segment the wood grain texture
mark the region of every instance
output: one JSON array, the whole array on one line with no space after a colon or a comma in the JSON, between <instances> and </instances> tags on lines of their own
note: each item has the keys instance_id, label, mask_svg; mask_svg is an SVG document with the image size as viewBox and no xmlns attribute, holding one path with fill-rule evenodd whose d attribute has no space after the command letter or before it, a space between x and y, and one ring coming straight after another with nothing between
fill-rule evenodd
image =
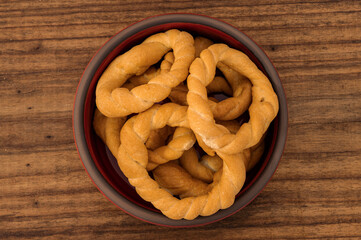
<instances>
[{"instance_id":1,"label":"wood grain texture","mask_svg":"<svg viewBox=\"0 0 361 240\"><path fill-rule=\"evenodd\" d=\"M267 0L249 1L136 1L81 0L77 1L19 1L0 1L0 192L0 239L171 239L361 239L361 2L324 0L314 1ZM287 145L279 167L272 180L254 202L238 213L217 223L198 228L184 229L174 229L150 225L127 215L112 204L96 189L82 167L74 144L72 130L72 106L77 85L82 72L93 55L106 40L124 27L145 17L169 12L189 12L209 15L228 22L242 30L260 45L269 56L278 70L288 99L289 115L289 128Z\"/></svg>"}]
</instances>

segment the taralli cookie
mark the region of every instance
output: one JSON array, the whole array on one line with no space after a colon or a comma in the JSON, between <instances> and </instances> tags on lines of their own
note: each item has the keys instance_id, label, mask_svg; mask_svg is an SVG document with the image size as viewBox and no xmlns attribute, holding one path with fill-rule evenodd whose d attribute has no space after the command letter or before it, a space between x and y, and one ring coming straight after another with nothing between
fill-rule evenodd
<instances>
[{"instance_id":1,"label":"taralli cookie","mask_svg":"<svg viewBox=\"0 0 361 240\"><path fill-rule=\"evenodd\" d=\"M215 77L207 86L207 93L219 92L223 92L229 96L234 96L219 102L213 101L209 101L210 107L212 112L215 119L222 120L233 120L239 116L247 110L251 101L251 84L248 79L236 71L235 71L220 62L217 66L222 72L226 78L232 89L227 88L229 86L223 78ZM206 38L202 37L196 37L194 41L196 54L196 58L200 56L201 52L211 46L213 43L212 41Z\"/></svg>"},{"instance_id":2,"label":"taralli cookie","mask_svg":"<svg viewBox=\"0 0 361 240\"><path fill-rule=\"evenodd\" d=\"M200 58L195 59L190 68L190 74L187 79L188 91L187 100L189 107L187 112L190 125L193 131L202 138L203 142L211 148L220 152L231 154L238 153L257 144L269 125L277 114L279 106L277 96L273 90L272 86L268 79L245 54L237 50L230 48L224 44L214 44L202 52ZM250 80L252 84L252 102L248 110L249 111L250 119L248 123L244 123L236 134L231 134L227 128L216 124L207 99L206 87L214 78L217 63L222 63L236 71Z\"/></svg>"},{"instance_id":3,"label":"taralli cookie","mask_svg":"<svg viewBox=\"0 0 361 240\"><path fill-rule=\"evenodd\" d=\"M278 111L278 100L268 79L246 55L223 44L215 44L207 38L195 37L186 32L173 29L149 37L140 44L114 59L101 76L96 87L96 107L94 114L93 126L96 133L104 142L115 157L121 170L140 197L149 202L169 218L191 220L199 216L209 216L221 209L226 209L233 204L246 179L246 172L252 169L262 157L265 147L265 133Z\"/></svg>"},{"instance_id":4,"label":"taralli cookie","mask_svg":"<svg viewBox=\"0 0 361 240\"><path fill-rule=\"evenodd\" d=\"M193 133L189 128L181 127L176 128L173 134L171 141L167 144L165 142L171 132L169 125L162 128L151 130L145 144L147 147L149 159L147 166L148 171L152 170L160 164L162 164L180 158L184 152L193 146L195 142L195 137ZM117 156L120 143L120 132L125 121L125 118L109 118L101 114L96 108L93 124L95 130L98 135L108 147L114 156ZM187 109L183 109L184 113ZM186 118L185 114L182 118Z\"/></svg>"},{"instance_id":5,"label":"taralli cookie","mask_svg":"<svg viewBox=\"0 0 361 240\"><path fill-rule=\"evenodd\" d=\"M121 131L121 140L122 144L120 145L117 158L119 167L134 187L139 195L145 200L150 202L165 215L173 219L193 219L199 215L206 216L210 215L221 209L227 208L233 204L236 195L240 190L244 183L245 179L245 171L244 158L243 154L228 155L223 153L218 154L223 160L222 174L219 180L206 195L195 197L188 197L180 200L176 198L164 189L160 188L158 183L150 177L146 169L148 162L148 155L147 150L144 144L151 130L161 128L166 125L173 126L187 127L188 123L184 115L187 108L173 103L168 103L161 106L157 105L142 113L129 119L124 125Z\"/></svg>"},{"instance_id":6,"label":"taralli cookie","mask_svg":"<svg viewBox=\"0 0 361 240\"><path fill-rule=\"evenodd\" d=\"M223 64L219 62L218 68L222 71L226 78L225 80L223 77L217 76L208 84L206 88L208 94L213 93L224 93L232 97L219 101L216 99L208 99L208 103L213 114L214 119L219 120L231 120L235 119L244 113L248 108L251 102L251 83L247 78ZM187 98L188 90L187 86L181 84L174 88L173 88L168 98L170 98L172 102L182 105L186 106L188 105Z\"/></svg>"},{"instance_id":7,"label":"taralli cookie","mask_svg":"<svg viewBox=\"0 0 361 240\"><path fill-rule=\"evenodd\" d=\"M114 60L110 64L99 79L96 90L96 103L99 110L105 115L109 117L122 117L134 113L141 112L151 107L154 103L159 102L166 98L169 94L172 88L178 85L187 78L189 67L195 56L194 41L192 36L186 32L173 29L163 33L156 34L148 38L141 44L134 47L127 52L119 56ZM136 87L129 91L127 88L121 88L125 81L134 75L141 75L152 65L158 62L170 49L173 49L174 57L174 62L169 72L159 74L146 84Z\"/></svg>"}]
</instances>

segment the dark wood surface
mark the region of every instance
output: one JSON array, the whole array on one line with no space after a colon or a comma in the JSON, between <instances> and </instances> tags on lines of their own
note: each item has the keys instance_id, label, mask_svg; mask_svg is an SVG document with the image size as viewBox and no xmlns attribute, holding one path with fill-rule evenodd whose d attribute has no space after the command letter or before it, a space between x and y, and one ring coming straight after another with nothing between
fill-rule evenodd
<instances>
[{"instance_id":1,"label":"dark wood surface","mask_svg":"<svg viewBox=\"0 0 361 240\"><path fill-rule=\"evenodd\" d=\"M307 239L333 238L361 239L361 24L361 1L292 1L288 0L232 1L140 1L136 3L132 1L20 1L1 1L0 8L0 238L47 239L214 239ZM107 200L95 187L85 172L79 159L73 139L72 126L72 106L77 85L82 72L93 55L106 40L124 27L145 17L169 12L189 12L209 15L228 22L242 30L259 44L269 56L278 70L287 95L289 111L289 128L287 145L279 167L272 180L254 202L238 213L220 222L203 227L187 229L173 229L155 226L143 222L125 214Z\"/></svg>"}]
</instances>

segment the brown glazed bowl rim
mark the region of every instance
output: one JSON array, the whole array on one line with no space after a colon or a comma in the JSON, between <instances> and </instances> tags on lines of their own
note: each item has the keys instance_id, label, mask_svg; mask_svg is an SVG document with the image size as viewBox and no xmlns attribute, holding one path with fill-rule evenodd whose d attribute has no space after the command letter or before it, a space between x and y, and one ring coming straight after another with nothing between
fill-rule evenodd
<instances>
[{"instance_id":1,"label":"brown glazed bowl rim","mask_svg":"<svg viewBox=\"0 0 361 240\"><path fill-rule=\"evenodd\" d=\"M249 204L262 190L270 180L276 170L280 160L286 143L288 123L288 114L286 98L283 87L276 70L270 60L261 48L252 40L238 29L222 21L203 15L176 13L178 14L168 14L150 17L134 24L124 29L115 35L104 44L93 57L84 71L79 83L74 101L73 116L73 129L74 137L79 156L86 171L93 182L100 192L113 203L127 213L141 220L157 225L173 227L193 227L205 225L218 221L234 214ZM127 199L116 191L107 181L100 172L91 156L85 137L84 128L84 119L85 103L89 87L95 73L109 53L121 43L138 32L142 31L149 28L169 23L200 24L218 30L232 37L244 45L259 61L268 76L279 99L279 106L277 136L268 162L259 176L251 186L237 198L235 202L231 207L219 211L211 216L203 217L198 217L193 220L172 220L157 212L151 211L142 207Z\"/></svg>"}]
</instances>

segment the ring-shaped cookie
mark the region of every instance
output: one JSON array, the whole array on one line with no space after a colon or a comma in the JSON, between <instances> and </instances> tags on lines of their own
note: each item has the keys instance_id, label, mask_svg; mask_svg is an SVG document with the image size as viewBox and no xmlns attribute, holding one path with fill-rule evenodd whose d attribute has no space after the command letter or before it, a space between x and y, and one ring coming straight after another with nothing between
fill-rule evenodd
<instances>
[{"instance_id":1,"label":"ring-shaped cookie","mask_svg":"<svg viewBox=\"0 0 361 240\"><path fill-rule=\"evenodd\" d=\"M190 74L187 79L188 91L187 100L189 107L187 113L191 129L202 139L205 144L211 148L220 152L231 154L238 153L257 144L269 126L269 125L276 116L279 108L277 95L275 93L269 80L245 54L237 50L230 48L224 44L214 44L202 52L199 58L195 59L190 67ZM238 72L249 79L252 84L252 102L248 110L249 111L250 119L248 123L244 123L236 134L232 134L228 129L223 126L216 124L211 110L208 103L206 87L213 79L215 75L216 65L220 62Z\"/></svg>"},{"instance_id":2,"label":"ring-shaped cookie","mask_svg":"<svg viewBox=\"0 0 361 240\"><path fill-rule=\"evenodd\" d=\"M172 127L190 127L185 114L188 108L171 103L160 105L155 105L150 109L131 118L125 123L121 131L121 143L117 157L119 167L128 179L130 184L134 186L138 194L145 200L150 202L165 215L172 219L193 219L200 215L204 216L208 216L215 213L220 209L224 209L230 207L233 203L236 195L240 190L244 183L246 173L243 154L228 155L223 153L217 153L223 161L222 173L219 180L215 183L210 191L206 194L201 196L178 199L165 190L161 188L157 182L150 177L146 169L148 162L148 153L144 144L150 131L168 125Z\"/></svg>"},{"instance_id":3,"label":"ring-shaped cookie","mask_svg":"<svg viewBox=\"0 0 361 240\"><path fill-rule=\"evenodd\" d=\"M178 159L182 156L183 152L188 150L195 144L195 137L191 129L187 127L177 127L174 132L172 138L168 144L158 146L153 149L147 147L149 160L147 166L148 171L152 170L160 164L163 164L169 161ZM113 156L117 156L120 143L120 132L126 119L124 118L109 118L105 116L97 109L95 109L93 125L96 133L103 141L107 145ZM167 128L161 128L150 131L145 144L147 146L148 144L154 146L161 142L165 143L166 138L170 133ZM186 120L186 109L181 110L184 112L184 117Z\"/></svg>"},{"instance_id":4,"label":"ring-shaped cookie","mask_svg":"<svg viewBox=\"0 0 361 240\"><path fill-rule=\"evenodd\" d=\"M172 88L178 85L187 78L189 67L195 56L194 41L192 36L186 32L173 29L162 33L156 34L148 38L142 43L134 47L127 52L119 56L111 62L100 78L97 85L96 92L96 103L99 110L105 115L109 117L122 117L134 113L141 112L151 107L155 102L159 102L165 99L169 94ZM158 62L170 49L173 49L174 57L174 62L169 72L165 72L158 75L152 79L146 84L138 86L130 90L120 87L125 83L127 79L134 75L140 75L146 71L150 66Z\"/></svg>"}]
</instances>

